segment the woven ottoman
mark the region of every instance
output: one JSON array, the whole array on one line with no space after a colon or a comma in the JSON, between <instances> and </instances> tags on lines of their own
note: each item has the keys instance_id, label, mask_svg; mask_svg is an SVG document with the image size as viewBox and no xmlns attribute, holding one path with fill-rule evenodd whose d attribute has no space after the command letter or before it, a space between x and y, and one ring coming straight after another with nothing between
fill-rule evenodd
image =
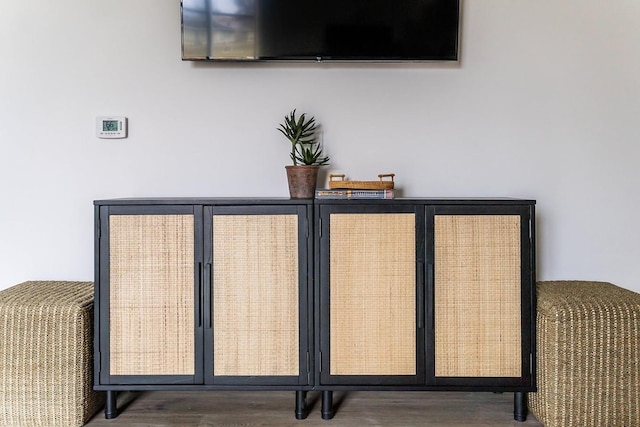
<instances>
[{"instance_id":1,"label":"woven ottoman","mask_svg":"<svg viewBox=\"0 0 640 427\"><path fill-rule=\"evenodd\" d=\"M93 355L93 282L30 281L22 283L0 292L0 425L13 427L32 426L82 426L104 403L104 393L94 392L92 388Z\"/></svg>"},{"instance_id":2,"label":"woven ottoman","mask_svg":"<svg viewBox=\"0 0 640 427\"><path fill-rule=\"evenodd\" d=\"M537 289L537 373L538 393L529 393L529 405L532 412L545 427L640 427L640 295L607 282L564 281L538 282Z\"/></svg>"}]
</instances>

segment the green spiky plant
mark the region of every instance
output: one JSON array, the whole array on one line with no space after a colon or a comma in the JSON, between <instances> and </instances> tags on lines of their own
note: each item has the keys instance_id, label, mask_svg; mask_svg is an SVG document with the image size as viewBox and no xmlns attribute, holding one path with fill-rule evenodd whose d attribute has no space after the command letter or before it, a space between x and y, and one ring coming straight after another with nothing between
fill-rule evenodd
<instances>
[{"instance_id":1,"label":"green spiky plant","mask_svg":"<svg viewBox=\"0 0 640 427\"><path fill-rule=\"evenodd\" d=\"M318 166L327 165L329 161L329 157L323 156L322 149L319 142L316 138L316 124L315 119L312 115L307 121L306 113L301 114L298 119L296 116L296 108L286 116L278 129L291 143L291 148L290 157L294 165L316 165Z\"/></svg>"}]
</instances>

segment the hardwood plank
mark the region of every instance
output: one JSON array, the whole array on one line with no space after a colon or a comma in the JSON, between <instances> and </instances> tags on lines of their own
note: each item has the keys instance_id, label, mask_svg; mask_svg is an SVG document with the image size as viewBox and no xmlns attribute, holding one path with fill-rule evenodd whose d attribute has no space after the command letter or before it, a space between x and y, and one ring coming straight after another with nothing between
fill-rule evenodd
<instances>
[{"instance_id":1,"label":"hardwood plank","mask_svg":"<svg viewBox=\"0 0 640 427\"><path fill-rule=\"evenodd\" d=\"M306 420L295 420L295 392L265 391L154 391L134 393L121 393L117 401L122 412L116 419L106 420L103 412L97 413L86 426L93 427L115 427L214 426L267 426L326 427L401 426L460 427L465 426L488 427L527 427L542 426L531 413L526 422L513 421L513 393L500 394L481 392L404 392L368 391L334 392L335 416L333 420L322 420L320 414L321 402L319 392L309 392L308 401L310 412Z\"/></svg>"}]
</instances>

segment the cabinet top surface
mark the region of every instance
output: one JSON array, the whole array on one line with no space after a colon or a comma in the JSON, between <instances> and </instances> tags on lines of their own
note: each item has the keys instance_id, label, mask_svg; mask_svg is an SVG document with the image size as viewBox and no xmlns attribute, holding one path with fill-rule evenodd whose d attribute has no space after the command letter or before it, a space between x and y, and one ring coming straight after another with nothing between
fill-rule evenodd
<instances>
[{"instance_id":1,"label":"cabinet top surface","mask_svg":"<svg viewBox=\"0 0 640 427\"><path fill-rule=\"evenodd\" d=\"M489 197L479 198L429 198L425 197L415 198L398 198L382 200L374 199L302 199L280 198L245 198L217 197L210 198L204 197L159 197L155 198L122 198L95 200L93 204L97 206L106 205L240 205L255 205L274 204L287 205L338 204L476 204L480 205L487 204L525 204L530 205L535 204L536 200L512 198L493 198Z\"/></svg>"}]
</instances>

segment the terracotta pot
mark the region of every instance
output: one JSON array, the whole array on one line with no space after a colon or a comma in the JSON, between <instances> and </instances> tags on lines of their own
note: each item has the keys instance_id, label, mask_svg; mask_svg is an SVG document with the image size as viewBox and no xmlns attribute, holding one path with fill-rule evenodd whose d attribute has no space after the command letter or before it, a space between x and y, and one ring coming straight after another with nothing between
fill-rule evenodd
<instances>
[{"instance_id":1,"label":"terracotta pot","mask_svg":"<svg viewBox=\"0 0 640 427\"><path fill-rule=\"evenodd\" d=\"M319 166L299 165L288 165L290 166L285 166L287 174L290 197L303 199L306 198L314 198L319 168Z\"/></svg>"}]
</instances>

